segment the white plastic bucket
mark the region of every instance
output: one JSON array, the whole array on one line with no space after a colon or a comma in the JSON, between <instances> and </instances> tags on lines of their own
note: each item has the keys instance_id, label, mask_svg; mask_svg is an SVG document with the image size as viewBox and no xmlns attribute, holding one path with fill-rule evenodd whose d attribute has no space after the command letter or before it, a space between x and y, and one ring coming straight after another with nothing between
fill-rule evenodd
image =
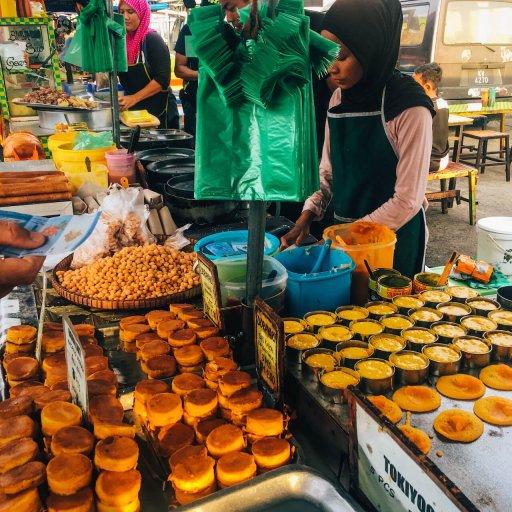
<instances>
[{"instance_id":1,"label":"white plastic bucket","mask_svg":"<svg viewBox=\"0 0 512 512\"><path fill-rule=\"evenodd\" d=\"M512 217L489 217L478 220L477 224L477 259L489 263L504 274L508 276L512 275Z\"/></svg>"}]
</instances>

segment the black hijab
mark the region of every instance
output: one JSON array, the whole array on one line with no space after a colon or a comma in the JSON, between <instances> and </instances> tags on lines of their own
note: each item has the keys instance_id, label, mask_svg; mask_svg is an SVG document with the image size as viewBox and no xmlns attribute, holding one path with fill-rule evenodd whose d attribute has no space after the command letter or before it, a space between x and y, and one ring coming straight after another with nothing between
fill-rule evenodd
<instances>
[{"instance_id":1,"label":"black hijab","mask_svg":"<svg viewBox=\"0 0 512 512\"><path fill-rule=\"evenodd\" d=\"M417 106L427 107L434 116L435 112L432 102L423 89L412 77L403 74L396 69L400 45L400 37L403 18L400 0L336 0L324 17L322 29L332 33L353 53L363 68L363 78L353 88L343 91L342 103L335 111L340 112L368 112L380 109L382 92L386 86L386 93L384 113L386 121L392 120L406 109Z\"/></svg>"}]
</instances>

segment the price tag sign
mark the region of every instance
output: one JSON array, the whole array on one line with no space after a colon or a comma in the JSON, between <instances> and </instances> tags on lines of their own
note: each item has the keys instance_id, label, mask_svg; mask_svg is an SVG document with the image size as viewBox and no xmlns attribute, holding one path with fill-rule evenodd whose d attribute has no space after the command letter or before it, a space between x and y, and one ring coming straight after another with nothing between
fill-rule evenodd
<instances>
[{"instance_id":1,"label":"price tag sign","mask_svg":"<svg viewBox=\"0 0 512 512\"><path fill-rule=\"evenodd\" d=\"M358 390L348 390L349 424L349 457L350 489L369 510L387 512L450 512L455 511L474 512L478 510L460 490L455 486L437 466L425 457L416 454L409 443L404 442L394 431L396 428L376 413L364 396Z\"/></svg>"},{"instance_id":2,"label":"price tag sign","mask_svg":"<svg viewBox=\"0 0 512 512\"><path fill-rule=\"evenodd\" d=\"M284 336L284 325L282 320L264 301L257 297L254 302L254 320L255 350L256 370L260 386L268 399L272 402L272 406L281 408L284 404L284 353L285 349Z\"/></svg>"},{"instance_id":3,"label":"price tag sign","mask_svg":"<svg viewBox=\"0 0 512 512\"><path fill-rule=\"evenodd\" d=\"M198 261L197 272L200 276L201 280L203 303L203 310L207 317L222 330L220 308L220 287L217 269L216 265L214 263L201 253L198 253Z\"/></svg>"},{"instance_id":4,"label":"price tag sign","mask_svg":"<svg viewBox=\"0 0 512 512\"><path fill-rule=\"evenodd\" d=\"M88 397L85 360L84 351L77 334L72 324L67 316L63 316L63 324L65 339L65 353L67 366L69 390L72 398L72 402L81 408L85 418L88 410Z\"/></svg>"}]
</instances>

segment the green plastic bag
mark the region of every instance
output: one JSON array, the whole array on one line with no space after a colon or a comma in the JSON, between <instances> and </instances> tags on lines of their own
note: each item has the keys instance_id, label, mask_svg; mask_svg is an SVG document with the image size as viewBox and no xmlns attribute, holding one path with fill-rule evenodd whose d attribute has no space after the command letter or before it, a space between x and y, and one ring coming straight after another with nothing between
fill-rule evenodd
<instances>
[{"instance_id":1,"label":"green plastic bag","mask_svg":"<svg viewBox=\"0 0 512 512\"><path fill-rule=\"evenodd\" d=\"M96 133L90 133L83 131L77 132L74 142L73 150L87 150L108 148L113 146L113 142L112 133L109 131L100 132Z\"/></svg>"},{"instance_id":2,"label":"green plastic bag","mask_svg":"<svg viewBox=\"0 0 512 512\"><path fill-rule=\"evenodd\" d=\"M104 0L91 0L89 4L81 10L77 25L77 29L72 41L63 57L63 61L77 66L90 73L105 72L113 72L113 55L110 35L114 34L114 46L116 62L118 72L126 72L128 68L126 49L126 29L123 16L115 13L113 20L108 16Z\"/></svg>"},{"instance_id":3,"label":"green plastic bag","mask_svg":"<svg viewBox=\"0 0 512 512\"><path fill-rule=\"evenodd\" d=\"M315 48L315 52L310 51L309 19L303 15L303 4L301 0L290 0L285 3L280 2L275 20L266 16L267 6L261 5L259 11L261 22L258 41L245 41L228 25L224 23L220 6L212 6L194 10L190 13L188 23L192 32L191 43L200 62L197 105L195 194L196 199L287 201L302 201L319 188L319 180L314 111L311 80L312 67L318 71L325 71L337 54L338 48L334 43L321 41Z\"/></svg>"}]
</instances>

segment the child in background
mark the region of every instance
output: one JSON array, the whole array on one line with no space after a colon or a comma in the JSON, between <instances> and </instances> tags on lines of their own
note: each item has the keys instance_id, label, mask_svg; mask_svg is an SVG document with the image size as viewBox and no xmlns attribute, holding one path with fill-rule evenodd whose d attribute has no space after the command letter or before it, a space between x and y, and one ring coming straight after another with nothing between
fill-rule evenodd
<instances>
[{"instance_id":1,"label":"child in background","mask_svg":"<svg viewBox=\"0 0 512 512\"><path fill-rule=\"evenodd\" d=\"M429 172L433 172L445 169L449 162L449 145L448 141L449 129L448 125L449 109L447 102L442 98L438 97L438 90L442 77L442 69L436 62L425 64L416 68L414 72L413 77L424 89L427 95L432 99L436 111L436 115L433 119L433 134L432 149Z\"/></svg>"}]
</instances>

